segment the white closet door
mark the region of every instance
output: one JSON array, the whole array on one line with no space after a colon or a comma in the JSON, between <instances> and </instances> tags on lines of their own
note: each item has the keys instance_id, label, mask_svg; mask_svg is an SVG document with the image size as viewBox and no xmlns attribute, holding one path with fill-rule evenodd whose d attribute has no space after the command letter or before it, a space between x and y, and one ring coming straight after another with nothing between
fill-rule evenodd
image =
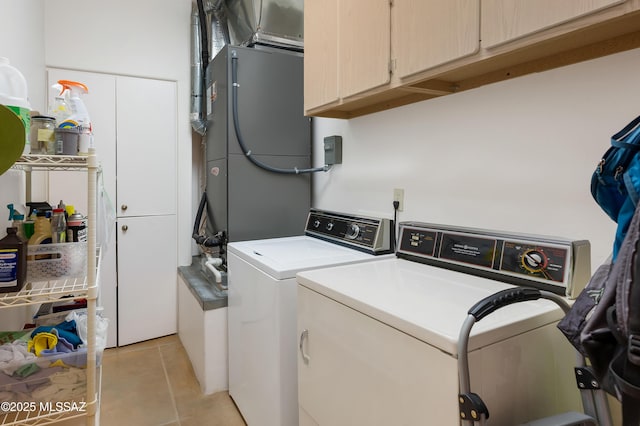
<instances>
[{"instance_id":1,"label":"white closet door","mask_svg":"<svg viewBox=\"0 0 640 426\"><path fill-rule=\"evenodd\" d=\"M176 215L125 218L118 219L118 341L120 346L176 333L177 329L177 296Z\"/></svg>"},{"instance_id":2,"label":"white closet door","mask_svg":"<svg viewBox=\"0 0 640 426\"><path fill-rule=\"evenodd\" d=\"M118 173L117 186L117 215L127 217L176 213L177 102L176 100L177 86L175 82L128 77L118 77L116 83L117 92L116 103L118 145L117 154Z\"/></svg>"}]
</instances>

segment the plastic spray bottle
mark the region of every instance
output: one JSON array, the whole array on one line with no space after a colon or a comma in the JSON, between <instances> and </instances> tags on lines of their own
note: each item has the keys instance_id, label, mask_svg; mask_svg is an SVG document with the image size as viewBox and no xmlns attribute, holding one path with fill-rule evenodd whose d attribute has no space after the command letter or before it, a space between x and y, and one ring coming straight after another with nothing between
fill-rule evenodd
<instances>
[{"instance_id":1,"label":"plastic spray bottle","mask_svg":"<svg viewBox=\"0 0 640 426\"><path fill-rule=\"evenodd\" d=\"M9 220L12 220L12 227L16 227L17 233L16 231L17 236L26 241L27 239L25 236L23 223L24 221L24 215L18 211L14 209L14 204L8 204L7 207L10 212L9 216Z\"/></svg>"},{"instance_id":2,"label":"plastic spray bottle","mask_svg":"<svg viewBox=\"0 0 640 426\"><path fill-rule=\"evenodd\" d=\"M58 125L70 117L72 113L68 103L69 91L60 84L56 83L51 86L54 91L58 93L54 98L53 104L49 108L49 115L53 116L56 120L56 124Z\"/></svg>"},{"instance_id":3,"label":"plastic spray bottle","mask_svg":"<svg viewBox=\"0 0 640 426\"><path fill-rule=\"evenodd\" d=\"M64 99L71 111L71 115L58 124L58 127L64 128L73 127L77 127L81 130L91 132L92 129L91 122L87 109L81 97L84 94L88 94L89 92L87 86L82 83L68 80L59 80L58 84L62 86L63 90L61 95L68 90L69 94L68 99Z\"/></svg>"}]
</instances>

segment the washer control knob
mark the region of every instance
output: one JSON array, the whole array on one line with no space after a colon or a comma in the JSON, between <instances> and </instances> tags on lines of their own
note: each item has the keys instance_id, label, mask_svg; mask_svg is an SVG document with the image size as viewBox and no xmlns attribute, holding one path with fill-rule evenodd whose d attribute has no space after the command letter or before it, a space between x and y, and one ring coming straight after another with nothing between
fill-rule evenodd
<instances>
[{"instance_id":1,"label":"washer control knob","mask_svg":"<svg viewBox=\"0 0 640 426\"><path fill-rule=\"evenodd\" d=\"M319 227L321 223L319 219L316 219L313 223L314 228L318 228Z\"/></svg>"},{"instance_id":2,"label":"washer control knob","mask_svg":"<svg viewBox=\"0 0 640 426\"><path fill-rule=\"evenodd\" d=\"M327 223L326 228L329 232L330 231L334 228L334 224L333 222L328 222L330 223Z\"/></svg>"},{"instance_id":3,"label":"washer control knob","mask_svg":"<svg viewBox=\"0 0 640 426\"><path fill-rule=\"evenodd\" d=\"M356 224L354 223L349 226L347 231L345 235L347 239L355 239L359 236L360 232L360 227Z\"/></svg>"}]
</instances>

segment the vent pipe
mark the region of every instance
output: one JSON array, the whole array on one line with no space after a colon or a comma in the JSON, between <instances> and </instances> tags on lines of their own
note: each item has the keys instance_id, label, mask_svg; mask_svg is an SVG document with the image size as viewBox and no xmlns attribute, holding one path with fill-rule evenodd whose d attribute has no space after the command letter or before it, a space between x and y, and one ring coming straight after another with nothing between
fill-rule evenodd
<instances>
[{"instance_id":1,"label":"vent pipe","mask_svg":"<svg viewBox=\"0 0 640 426\"><path fill-rule=\"evenodd\" d=\"M194 131L201 135L206 134L206 120L204 120L202 115L204 102L203 97L203 91L204 87L203 80L203 71L201 33L200 14L197 6L193 3L191 18L191 94L190 117L191 126Z\"/></svg>"},{"instance_id":2,"label":"vent pipe","mask_svg":"<svg viewBox=\"0 0 640 426\"><path fill-rule=\"evenodd\" d=\"M193 130L203 136L206 132L206 120L202 113L206 109L205 98L205 88L204 74L209 62L229 41L226 13L223 0L213 0L207 1L197 0L197 3L192 5L191 26L191 98L190 119Z\"/></svg>"}]
</instances>

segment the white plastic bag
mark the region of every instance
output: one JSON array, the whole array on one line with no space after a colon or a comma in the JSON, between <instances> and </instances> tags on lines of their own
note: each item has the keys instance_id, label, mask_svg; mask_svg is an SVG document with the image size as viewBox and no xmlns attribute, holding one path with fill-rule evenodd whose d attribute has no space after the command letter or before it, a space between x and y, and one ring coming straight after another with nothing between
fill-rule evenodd
<instances>
[{"instance_id":1,"label":"white plastic bag","mask_svg":"<svg viewBox=\"0 0 640 426\"><path fill-rule=\"evenodd\" d=\"M77 333L83 343L80 347L87 347L87 321L88 319L86 311L72 311L65 317L66 321L75 320ZM103 318L100 314L96 314L96 351L101 351L105 349L107 340L108 318Z\"/></svg>"},{"instance_id":2,"label":"white plastic bag","mask_svg":"<svg viewBox=\"0 0 640 426\"><path fill-rule=\"evenodd\" d=\"M101 249L104 255L110 245L115 230L116 214L115 209L108 194L104 185L103 172L101 171L98 175L97 215L96 238L97 244Z\"/></svg>"}]
</instances>

